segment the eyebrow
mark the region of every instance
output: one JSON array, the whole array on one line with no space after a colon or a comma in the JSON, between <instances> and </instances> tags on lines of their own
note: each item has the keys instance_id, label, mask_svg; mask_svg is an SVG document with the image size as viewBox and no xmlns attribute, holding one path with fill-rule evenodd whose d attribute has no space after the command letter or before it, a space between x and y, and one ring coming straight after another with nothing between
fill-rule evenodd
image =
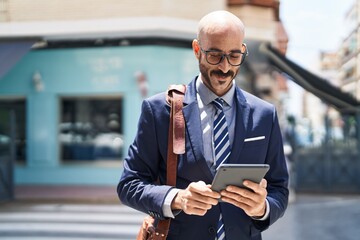
<instances>
[{"instance_id":1,"label":"eyebrow","mask_svg":"<svg viewBox=\"0 0 360 240\"><path fill-rule=\"evenodd\" d=\"M225 53L224 51L216 48L210 48L207 50L205 51L213 51ZM237 50L230 50L230 53L242 53L240 49L235 49Z\"/></svg>"}]
</instances>

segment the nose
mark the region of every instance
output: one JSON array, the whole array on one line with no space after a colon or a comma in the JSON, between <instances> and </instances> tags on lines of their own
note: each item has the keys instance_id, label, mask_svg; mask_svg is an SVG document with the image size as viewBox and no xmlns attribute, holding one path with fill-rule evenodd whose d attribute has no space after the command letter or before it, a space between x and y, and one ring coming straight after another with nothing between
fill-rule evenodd
<instances>
[{"instance_id":1,"label":"nose","mask_svg":"<svg viewBox=\"0 0 360 240\"><path fill-rule=\"evenodd\" d=\"M218 65L218 68L225 73L226 73L230 70L231 66L229 63L229 61L227 57L228 56L224 56L222 60Z\"/></svg>"}]
</instances>

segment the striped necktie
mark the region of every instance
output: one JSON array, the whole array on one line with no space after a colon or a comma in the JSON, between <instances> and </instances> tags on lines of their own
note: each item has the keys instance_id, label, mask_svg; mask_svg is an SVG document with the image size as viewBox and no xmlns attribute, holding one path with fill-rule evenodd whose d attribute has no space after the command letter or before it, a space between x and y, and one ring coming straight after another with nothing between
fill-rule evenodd
<instances>
[{"instance_id":1,"label":"striped necktie","mask_svg":"<svg viewBox=\"0 0 360 240\"><path fill-rule=\"evenodd\" d=\"M223 105L224 101L220 98L216 98L213 102L217 110L214 119L213 132L214 136L213 136L215 155L215 161L214 163L217 169L219 165L225 162L229 156L231 152L228 129L224 112L223 111ZM216 237L217 240L225 240L225 233L224 224L222 218L222 214L220 211L220 216L218 221Z\"/></svg>"},{"instance_id":2,"label":"striped necktie","mask_svg":"<svg viewBox=\"0 0 360 240\"><path fill-rule=\"evenodd\" d=\"M217 111L214 118L213 132L214 136L213 135L215 154L215 163L216 169L217 169L219 165L225 162L229 156L231 152L228 129L226 120L225 115L223 111L223 105L224 101L220 98L216 98L213 102L216 107Z\"/></svg>"}]
</instances>

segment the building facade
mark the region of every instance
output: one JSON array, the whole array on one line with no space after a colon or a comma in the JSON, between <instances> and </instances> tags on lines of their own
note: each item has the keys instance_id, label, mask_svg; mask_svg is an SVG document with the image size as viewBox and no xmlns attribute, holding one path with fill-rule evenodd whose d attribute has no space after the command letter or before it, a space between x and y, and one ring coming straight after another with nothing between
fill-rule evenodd
<instances>
[{"instance_id":1,"label":"building facade","mask_svg":"<svg viewBox=\"0 0 360 240\"><path fill-rule=\"evenodd\" d=\"M284 53L286 52L287 36L279 18L279 1L201 0L196 2L187 0L124 1L106 0L53 1L37 0L33 1L7 0L0 0L0 43L24 41L34 43L33 48L0 78L0 135L5 143L11 142L11 136L15 136L15 184L66 184L115 185L120 177L122 160L135 135L142 99L148 96L164 91L169 84L180 83L188 83L198 72L198 65L191 49L191 40L196 38L197 22L202 16L211 11L224 9L232 12L243 20L247 29L246 39L249 43L250 53L248 63L236 80L247 90L275 104L281 109L280 92L286 91L285 79L279 75L275 76L265 70L267 63L257 59L256 48L263 41L270 42Z\"/></svg>"},{"instance_id":2,"label":"building facade","mask_svg":"<svg viewBox=\"0 0 360 240\"><path fill-rule=\"evenodd\" d=\"M343 34L344 38L341 45L339 50L340 66L340 74L341 88L345 91L349 93L358 99L360 99L360 58L359 54L360 44L360 30L359 26L360 20L360 0L354 0L353 4L347 13L344 17L344 30Z\"/></svg>"}]
</instances>

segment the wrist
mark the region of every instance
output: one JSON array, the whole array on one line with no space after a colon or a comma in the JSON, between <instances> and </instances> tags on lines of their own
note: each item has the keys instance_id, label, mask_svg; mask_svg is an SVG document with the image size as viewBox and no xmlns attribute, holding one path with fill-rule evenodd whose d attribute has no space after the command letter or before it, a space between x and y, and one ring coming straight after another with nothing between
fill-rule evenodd
<instances>
[{"instance_id":1,"label":"wrist","mask_svg":"<svg viewBox=\"0 0 360 240\"><path fill-rule=\"evenodd\" d=\"M251 216L256 219L260 219L264 217L266 213L266 202L264 202L262 207L260 211L259 209L259 213L254 216Z\"/></svg>"},{"instance_id":2,"label":"wrist","mask_svg":"<svg viewBox=\"0 0 360 240\"><path fill-rule=\"evenodd\" d=\"M171 209L174 210L182 210L182 204L181 191L183 190L180 190L176 195L171 204Z\"/></svg>"},{"instance_id":3,"label":"wrist","mask_svg":"<svg viewBox=\"0 0 360 240\"><path fill-rule=\"evenodd\" d=\"M266 198L265 203L265 213L262 217L258 218L259 217L252 217L254 220L263 221L267 220L269 218L270 212L270 206L268 201Z\"/></svg>"}]
</instances>

